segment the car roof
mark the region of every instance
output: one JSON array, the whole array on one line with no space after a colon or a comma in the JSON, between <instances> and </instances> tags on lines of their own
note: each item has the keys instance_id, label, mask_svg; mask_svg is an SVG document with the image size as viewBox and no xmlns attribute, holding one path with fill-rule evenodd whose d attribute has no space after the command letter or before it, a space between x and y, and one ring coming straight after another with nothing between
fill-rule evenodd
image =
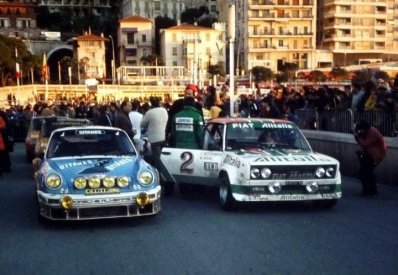
<instances>
[{"instance_id":1,"label":"car roof","mask_svg":"<svg viewBox=\"0 0 398 275\"><path fill-rule=\"evenodd\" d=\"M293 122L284 119L264 118L259 118L235 117L226 117L224 118L217 118L208 120L208 123L219 123L223 124L238 123L242 123L259 122L268 123L266 122L273 123L284 123L293 124Z\"/></svg>"},{"instance_id":2,"label":"car roof","mask_svg":"<svg viewBox=\"0 0 398 275\"><path fill-rule=\"evenodd\" d=\"M54 130L53 129L53 133L61 131L66 131L79 129L94 130L110 130L119 131L123 131L122 129L108 126L92 125L83 125L79 126L73 126L58 128Z\"/></svg>"}]
</instances>

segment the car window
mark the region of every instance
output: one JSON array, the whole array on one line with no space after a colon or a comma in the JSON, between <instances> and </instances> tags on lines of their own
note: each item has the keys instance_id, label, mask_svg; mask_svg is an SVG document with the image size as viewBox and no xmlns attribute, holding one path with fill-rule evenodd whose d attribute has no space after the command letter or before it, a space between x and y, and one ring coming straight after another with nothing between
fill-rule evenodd
<instances>
[{"instance_id":1,"label":"car window","mask_svg":"<svg viewBox=\"0 0 398 275\"><path fill-rule=\"evenodd\" d=\"M124 132L116 130L90 129L85 129L74 129L56 132L52 137L49 144L47 154L47 158L71 156L104 155L135 155L136 152L128 137Z\"/></svg>"},{"instance_id":2,"label":"car window","mask_svg":"<svg viewBox=\"0 0 398 275\"><path fill-rule=\"evenodd\" d=\"M212 123L207 125L205 133L204 144L204 149L207 150L222 150L223 146L224 132L224 125L222 124Z\"/></svg>"},{"instance_id":3,"label":"car window","mask_svg":"<svg viewBox=\"0 0 398 275\"><path fill-rule=\"evenodd\" d=\"M67 127L74 126L78 127L79 126L85 125L89 125L90 121L82 119L78 120L74 119L62 118L53 117L55 118L46 119L44 123L43 124L41 131L41 136L44 137L50 137L52 132L57 129Z\"/></svg>"},{"instance_id":4,"label":"car window","mask_svg":"<svg viewBox=\"0 0 398 275\"><path fill-rule=\"evenodd\" d=\"M270 122L263 123L265 122L256 121L258 122L242 123L234 123L228 124L226 134L226 150L248 149L253 148L266 149L270 148L275 149L286 149L303 150L307 151L312 150L305 138L299 130L294 124L281 122L276 123Z\"/></svg>"}]
</instances>

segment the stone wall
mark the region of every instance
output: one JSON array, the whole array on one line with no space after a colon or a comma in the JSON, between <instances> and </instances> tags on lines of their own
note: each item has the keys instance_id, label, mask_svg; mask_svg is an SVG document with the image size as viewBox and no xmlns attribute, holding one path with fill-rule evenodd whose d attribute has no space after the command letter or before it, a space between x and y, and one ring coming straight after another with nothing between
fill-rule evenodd
<instances>
[{"instance_id":1,"label":"stone wall","mask_svg":"<svg viewBox=\"0 0 398 275\"><path fill-rule=\"evenodd\" d=\"M356 153L360 148L356 142L353 135L333 132L326 132L306 130L302 130L312 147L314 151L326 154L332 156L340 161L340 168L343 175L358 177L359 163ZM376 168L375 173L378 183L398 186L398 137L392 137L390 138L385 138L387 145L387 156L380 165Z\"/></svg>"}]
</instances>

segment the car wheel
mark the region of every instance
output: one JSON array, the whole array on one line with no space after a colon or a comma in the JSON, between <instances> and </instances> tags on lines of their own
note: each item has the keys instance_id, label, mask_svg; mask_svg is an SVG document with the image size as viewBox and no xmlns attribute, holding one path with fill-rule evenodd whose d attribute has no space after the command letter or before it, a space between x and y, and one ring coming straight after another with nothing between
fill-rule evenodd
<instances>
[{"instance_id":1,"label":"car wheel","mask_svg":"<svg viewBox=\"0 0 398 275\"><path fill-rule=\"evenodd\" d=\"M221 182L219 188L219 201L220 205L223 210L230 211L234 209L235 207L235 200L232 195L231 188L231 187L228 176L224 174L221 178Z\"/></svg>"},{"instance_id":2,"label":"car wheel","mask_svg":"<svg viewBox=\"0 0 398 275\"><path fill-rule=\"evenodd\" d=\"M331 199L329 200L317 200L313 201L314 206L318 208L321 208L326 209L334 207L337 203L338 200L336 199Z\"/></svg>"}]
</instances>

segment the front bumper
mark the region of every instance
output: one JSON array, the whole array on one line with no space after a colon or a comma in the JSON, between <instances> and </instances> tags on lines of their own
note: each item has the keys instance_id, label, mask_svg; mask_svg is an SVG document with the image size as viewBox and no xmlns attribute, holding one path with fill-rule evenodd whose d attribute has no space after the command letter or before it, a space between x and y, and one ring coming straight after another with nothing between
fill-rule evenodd
<instances>
[{"instance_id":1,"label":"front bumper","mask_svg":"<svg viewBox=\"0 0 398 275\"><path fill-rule=\"evenodd\" d=\"M144 192L148 195L149 199L148 203L144 206L137 205L136 200L137 196L143 192L132 192L116 194L102 195L92 195L88 196L84 195L64 194L50 194L37 190L37 196L39 208L39 215L51 220L86 220L112 218L135 217L139 216L156 215L161 209L160 201L161 191L161 187L158 186L150 191ZM73 203L71 209L64 209L61 205L61 199L66 196L72 197Z\"/></svg>"},{"instance_id":2,"label":"front bumper","mask_svg":"<svg viewBox=\"0 0 398 275\"><path fill-rule=\"evenodd\" d=\"M312 181L305 181L285 182L281 181L281 188L279 192L273 194L269 189L269 184L265 185L231 185L232 196L238 201L301 201L324 200L332 200L342 198L341 182L335 182L329 179L327 182L319 183L318 190L310 193L306 188L306 184Z\"/></svg>"}]
</instances>

